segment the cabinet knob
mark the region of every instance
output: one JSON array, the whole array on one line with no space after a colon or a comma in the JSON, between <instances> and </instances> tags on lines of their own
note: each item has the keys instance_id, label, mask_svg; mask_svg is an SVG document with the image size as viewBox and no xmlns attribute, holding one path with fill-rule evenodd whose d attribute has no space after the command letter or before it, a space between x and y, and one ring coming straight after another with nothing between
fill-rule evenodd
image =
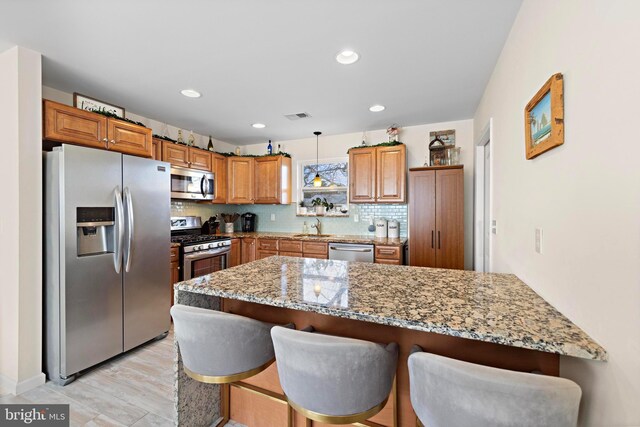
<instances>
[{"instance_id":1,"label":"cabinet knob","mask_svg":"<svg viewBox=\"0 0 640 427\"><path fill-rule=\"evenodd\" d=\"M110 142L111 144L115 144L116 142L116 141L112 139Z\"/></svg>"},{"instance_id":2,"label":"cabinet knob","mask_svg":"<svg viewBox=\"0 0 640 427\"><path fill-rule=\"evenodd\" d=\"M108 143L108 138L105 137L105 139L104 137L102 141L106 143L107 141Z\"/></svg>"}]
</instances>

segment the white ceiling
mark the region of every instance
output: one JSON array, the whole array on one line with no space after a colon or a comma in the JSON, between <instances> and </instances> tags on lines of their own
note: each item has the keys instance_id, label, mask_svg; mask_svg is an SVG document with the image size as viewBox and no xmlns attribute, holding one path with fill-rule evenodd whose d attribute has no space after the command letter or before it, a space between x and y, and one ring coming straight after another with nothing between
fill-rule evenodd
<instances>
[{"instance_id":1,"label":"white ceiling","mask_svg":"<svg viewBox=\"0 0 640 427\"><path fill-rule=\"evenodd\" d=\"M44 84L68 92L78 92L125 107L129 111L237 144L308 137L317 129L329 134L384 128L395 121L402 126L472 118L522 0L247 0L205 1L111 0L105 1L41 0L0 0L0 50L18 44L43 53ZM335 55L345 47L359 52L360 60L350 67L336 63ZM201 99L187 99L178 92L187 87L204 93ZM290 122L283 114L305 111L313 118ZM370 113L367 107L380 103L388 108L382 113ZM260 131L249 126L257 121L268 125Z\"/></svg>"}]
</instances>

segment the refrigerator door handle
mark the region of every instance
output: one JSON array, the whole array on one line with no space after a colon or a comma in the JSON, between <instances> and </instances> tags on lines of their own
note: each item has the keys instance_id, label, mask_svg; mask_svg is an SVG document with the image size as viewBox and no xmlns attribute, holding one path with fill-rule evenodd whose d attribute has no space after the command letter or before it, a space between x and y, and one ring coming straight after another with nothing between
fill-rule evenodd
<instances>
[{"instance_id":1,"label":"refrigerator door handle","mask_svg":"<svg viewBox=\"0 0 640 427\"><path fill-rule=\"evenodd\" d=\"M124 235L124 218L122 196L119 185L115 189L115 201L116 225L114 258L114 266L116 273L120 273L122 266L122 254Z\"/></svg>"},{"instance_id":2,"label":"refrigerator door handle","mask_svg":"<svg viewBox=\"0 0 640 427\"><path fill-rule=\"evenodd\" d=\"M127 186L124 190L124 194L126 203L127 221L127 240L125 254L125 272L129 272L131 264L132 256L132 244L134 232L134 221L132 199L131 192Z\"/></svg>"}]
</instances>

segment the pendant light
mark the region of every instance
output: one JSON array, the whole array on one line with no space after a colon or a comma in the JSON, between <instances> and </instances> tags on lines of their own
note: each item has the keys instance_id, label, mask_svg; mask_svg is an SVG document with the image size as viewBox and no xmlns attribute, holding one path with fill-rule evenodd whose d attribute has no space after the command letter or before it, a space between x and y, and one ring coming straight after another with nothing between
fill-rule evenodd
<instances>
[{"instance_id":1,"label":"pendant light","mask_svg":"<svg viewBox=\"0 0 640 427\"><path fill-rule=\"evenodd\" d=\"M314 135L316 135L316 173L315 177L313 181L313 186L316 187L321 187L322 185L322 180L319 175L318 170L319 170L318 161L318 139L320 134L321 136L321 131L316 131L315 130Z\"/></svg>"}]
</instances>

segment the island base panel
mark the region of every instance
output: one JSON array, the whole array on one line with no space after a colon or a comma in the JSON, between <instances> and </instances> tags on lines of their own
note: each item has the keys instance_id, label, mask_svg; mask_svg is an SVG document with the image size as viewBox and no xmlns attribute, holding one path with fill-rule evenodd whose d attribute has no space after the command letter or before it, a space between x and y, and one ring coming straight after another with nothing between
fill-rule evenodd
<instances>
[{"instance_id":1,"label":"island base panel","mask_svg":"<svg viewBox=\"0 0 640 427\"><path fill-rule=\"evenodd\" d=\"M312 324L318 332L361 339L375 342L386 343L394 341L399 344L398 370L396 376L397 402L392 396L382 411L370 419L373 425L393 427L393 409L397 410L398 426L405 427L414 427L416 419L410 401L407 359L414 344L420 345L425 351L474 363L517 371L528 372L538 371L546 375L559 376L559 356L554 354L420 331L349 319L229 299L222 299L222 310L264 321L278 324L295 323L298 330ZM255 411L270 413L279 420L286 420L287 410L286 405L262 396L247 397L251 392L245 390L232 388L231 401L231 419L252 427L283 425L287 424L263 424L256 416L249 413ZM277 362L257 376L243 381L282 395L283 392L277 376ZM295 427L305 426L305 421L302 415L295 413ZM313 427L323 427L328 425L322 423L312 422ZM242 403L233 401L238 398Z\"/></svg>"},{"instance_id":2,"label":"island base panel","mask_svg":"<svg viewBox=\"0 0 640 427\"><path fill-rule=\"evenodd\" d=\"M416 419L410 403L407 359L414 344L420 345L425 351L474 363L517 371L530 372L537 371L547 375L559 376L559 356L554 354L391 326L321 314L215 297L176 290L176 303L229 312L263 321L279 324L294 322L298 330L312 324L318 332L367 340L380 343L397 342L399 346L399 357L396 378L396 396L390 398L384 409L366 424L374 426L393 426L394 413L397 413L397 425L401 427L415 427ZM283 392L278 379L277 362L258 375L226 388L221 386L199 383L184 374L178 346L176 342L175 402L176 422L180 425L211 425L229 417L234 420L251 427L287 426L288 406L277 398L255 394L251 389L252 385L271 391L274 396L282 396ZM300 414L294 413L294 427L307 426L304 419ZM230 414L223 414L225 398L229 398ZM314 422L313 427L324 427L325 424Z\"/></svg>"}]
</instances>

